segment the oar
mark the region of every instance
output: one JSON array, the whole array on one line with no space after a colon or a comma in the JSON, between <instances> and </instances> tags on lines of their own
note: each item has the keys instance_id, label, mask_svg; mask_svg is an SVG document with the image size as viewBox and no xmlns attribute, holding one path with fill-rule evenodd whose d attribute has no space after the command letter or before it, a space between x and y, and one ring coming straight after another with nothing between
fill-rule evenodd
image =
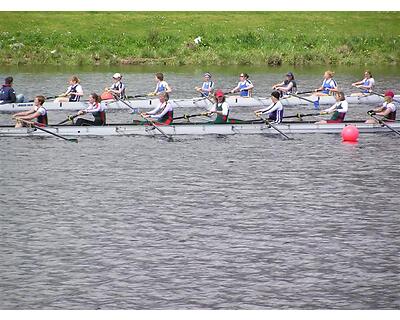
<instances>
[{"instance_id":1,"label":"oar","mask_svg":"<svg viewBox=\"0 0 400 320\"><path fill-rule=\"evenodd\" d=\"M306 114L298 113L295 115L285 116L283 117L284 119L289 118L297 118L302 119L304 117L314 116L318 116L321 114L319 113L314 113Z\"/></svg>"},{"instance_id":2,"label":"oar","mask_svg":"<svg viewBox=\"0 0 400 320\"><path fill-rule=\"evenodd\" d=\"M206 113L201 113L199 114L195 114L191 115L185 114L182 116L177 117L173 118L173 120L186 119L192 118L193 117L206 116Z\"/></svg>"},{"instance_id":3,"label":"oar","mask_svg":"<svg viewBox=\"0 0 400 320\"><path fill-rule=\"evenodd\" d=\"M396 130L390 126L384 121L375 116L373 113L369 112L367 112L368 115L377 121L382 125L385 126L395 133L399 135L400 135L400 132Z\"/></svg>"},{"instance_id":4,"label":"oar","mask_svg":"<svg viewBox=\"0 0 400 320\"><path fill-rule=\"evenodd\" d=\"M62 136L45 129L41 127L36 125L32 122L20 119L19 120L37 129L45 132L52 135L62 139L66 141L73 142L78 142L78 139L74 138L66 138Z\"/></svg>"},{"instance_id":5,"label":"oar","mask_svg":"<svg viewBox=\"0 0 400 320\"><path fill-rule=\"evenodd\" d=\"M58 98L60 96L48 96L50 97L46 97L46 100ZM33 100L29 100L26 102L34 102L34 98Z\"/></svg>"},{"instance_id":6,"label":"oar","mask_svg":"<svg viewBox=\"0 0 400 320\"><path fill-rule=\"evenodd\" d=\"M140 98L144 98L149 96L146 94L138 94L140 95L128 96L126 97L129 99Z\"/></svg>"},{"instance_id":7,"label":"oar","mask_svg":"<svg viewBox=\"0 0 400 320\"><path fill-rule=\"evenodd\" d=\"M319 109L319 101L320 97L318 97L318 99L314 101L311 100L300 96L298 94L294 94L292 93L291 95L300 99L304 100L313 104L315 109Z\"/></svg>"},{"instance_id":8,"label":"oar","mask_svg":"<svg viewBox=\"0 0 400 320\"><path fill-rule=\"evenodd\" d=\"M384 98L385 97L384 95L373 91L368 91L372 94L374 94ZM399 103L400 103L400 100L394 99L392 100ZM357 89L364 90L366 89L359 88Z\"/></svg>"},{"instance_id":9,"label":"oar","mask_svg":"<svg viewBox=\"0 0 400 320\"><path fill-rule=\"evenodd\" d=\"M138 113L138 109L133 107L128 103L123 100L122 100L116 95L112 93L113 96L115 100L119 101L126 105L127 106L132 110L135 112L133 113Z\"/></svg>"},{"instance_id":10,"label":"oar","mask_svg":"<svg viewBox=\"0 0 400 320\"><path fill-rule=\"evenodd\" d=\"M308 91L298 92L296 93L297 95L304 94L314 93L315 92L313 89L312 91Z\"/></svg>"},{"instance_id":11,"label":"oar","mask_svg":"<svg viewBox=\"0 0 400 320\"><path fill-rule=\"evenodd\" d=\"M80 115L76 114L75 115L71 116L73 115L70 115L67 117L68 118L58 123L57 124L57 125L61 125L69 121L72 121L73 123L73 119L74 119Z\"/></svg>"},{"instance_id":12,"label":"oar","mask_svg":"<svg viewBox=\"0 0 400 320\"><path fill-rule=\"evenodd\" d=\"M267 119L263 117L259 114L256 115L256 116L261 119L269 126L273 128L288 140L292 140L294 139L288 136L275 126Z\"/></svg>"},{"instance_id":13,"label":"oar","mask_svg":"<svg viewBox=\"0 0 400 320\"><path fill-rule=\"evenodd\" d=\"M139 114L140 116L151 125L157 130L165 137L169 140L167 141L173 141L173 139L171 135L168 135L156 125L155 124L151 119L144 117L140 112Z\"/></svg>"}]
</instances>

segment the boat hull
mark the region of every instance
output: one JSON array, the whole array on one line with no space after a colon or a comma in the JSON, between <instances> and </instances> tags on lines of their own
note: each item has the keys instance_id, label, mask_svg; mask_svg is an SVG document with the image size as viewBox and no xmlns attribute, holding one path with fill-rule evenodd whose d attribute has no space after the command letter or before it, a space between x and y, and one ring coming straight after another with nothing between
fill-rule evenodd
<instances>
[{"instance_id":1,"label":"boat hull","mask_svg":"<svg viewBox=\"0 0 400 320\"><path fill-rule=\"evenodd\" d=\"M264 107L271 104L271 98L257 98L255 97L249 98L233 96L228 96L227 101L231 108L240 107ZM169 99L174 109L181 108L199 108L210 109L212 105L210 100L202 98L193 98L189 99ZM45 102L44 107L49 111L76 111L84 109L88 106L87 102L72 102L56 103L50 102ZM353 97L354 96L345 97L349 104L376 105L383 102L383 98L376 95L367 95L369 96ZM149 109L153 108L159 104L158 99L135 99L124 101L137 111L141 109ZM304 106L313 106L312 101L318 100L316 96L308 97L303 97L309 101L292 96L292 97L281 99L283 105L287 107ZM0 112L17 112L27 110L33 107L33 102L28 103L16 103L0 105ZM129 110L130 108L124 102L118 101L102 101L107 110ZM319 98L319 105L333 105L336 99L332 96L323 96ZM395 99L400 99L400 96L395 96Z\"/></svg>"},{"instance_id":2,"label":"boat hull","mask_svg":"<svg viewBox=\"0 0 400 320\"><path fill-rule=\"evenodd\" d=\"M165 134L174 136L185 135L224 135L247 134L280 134L278 131L264 123L240 124L178 124L167 126L159 126ZM151 126L145 125L132 125L127 124L123 125L91 126L50 126L45 129L59 135L70 137L93 136L154 136L163 135L160 131ZM391 132L388 128L377 124L367 124L359 122L351 123L325 124L297 123L294 122L275 125L279 130L286 134L312 134L316 133L331 134L339 134L345 126L351 124L357 127L360 133L376 133ZM9 126L0 127L0 137L33 137L37 136L44 137L53 137L50 134L34 128L16 128ZM391 128L400 130L400 122L390 123Z\"/></svg>"}]
</instances>

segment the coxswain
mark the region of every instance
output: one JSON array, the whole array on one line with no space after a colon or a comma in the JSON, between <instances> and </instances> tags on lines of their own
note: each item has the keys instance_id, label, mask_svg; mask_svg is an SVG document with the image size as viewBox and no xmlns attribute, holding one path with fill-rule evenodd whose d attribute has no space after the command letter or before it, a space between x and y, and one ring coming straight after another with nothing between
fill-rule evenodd
<instances>
[{"instance_id":1,"label":"coxswain","mask_svg":"<svg viewBox=\"0 0 400 320\"><path fill-rule=\"evenodd\" d=\"M352 86L356 87L362 90L360 92L350 94L353 96L361 96L370 93L373 89L375 85L375 81L373 77L372 78L372 73L368 70L366 70L364 74L364 79L360 81L352 83Z\"/></svg>"},{"instance_id":2,"label":"coxswain","mask_svg":"<svg viewBox=\"0 0 400 320\"><path fill-rule=\"evenodd\" d=\"M382 105L372 110L368 111L369 116L370 115L376 115L382 117L381 120L387 122L392 122L396 121L396 112L397 108L395 103L393 102L394 96L394 92L390 90L387 90L384 95L384 101ZM380 123L375 119L369 119L365 121L367 122L365 123Z\"/></svg>"},{"instance_id":3,"label":"coxswain","mask_svg":"<svg viewBox=\"0 0 400 320\"><path fill-rule=\"evenodd\" d=\"M227 102L225 100L225 96L222 90L218 89L215 93L215 103L212 107L210 111L206 112L205 115L210 116L214 114L216 115L216 119L215 117L214 123L217 124L227 123L229 114L229 106Z\"/></svg>"},{"instance_id":4,"label":"coxswain","mask_svg":"<svg viewBox=\"0 0 400 320\"><path fill-rule=\"evenodd\" d=\"M164 79L164 77L163 73L156 73L155 76L156 84L157 82L154 92L149 93L148 95L150 96L154 96L159 95L164 92L168 93L172 92L172 90L168 84Z\"/></svg>"},{"instance_id":5,"label":"coxswain","mask_svg":"<svg viewBox=\"0 0 400 320\"><path fill-rule=\"evenodd\" d=\"M294 75L292 72L288 72L286 75L286 79L282 82L274 85L271 89L276 90L280 92L282 98L283 95L297 94L297 85L295 80Z\"/></svg>"},{"instance_id":6,"label":"coxswain","mask_svg":"<svg viewBox=\"0 0 400 320\"><path fill-rule=\"evenodd\" d=\"M113 82L112 86L108 88L105 88L105 92L111 94L111 96L106 97L111 99L116 98L122 100L126 98L125 90L125 86L122 82L122 75L119 73L115 73L112 80ZM104 97L106 96L104 93Z\"/></svg>"},{"instance_id":7,"label":"coxswain","mask_svg":"<svg viewBox=\"0 0 400 320\"><path fill-rule=\"evenodd\" d=\"M315 91L314 95L319 96L321 96L332 95L333 93L338 91L336 82L333 78L334 74L335 73L329 70L324 73L324 79L322 84L319 88L314 90Z\"/></svg>"},{"instance_id":8,"label":"coxswain","mask_svg":"<svg viewBox=\"0 0 400 320\"><path fill-rule=\"evenodd\" d=\"M20 103L24 101L24 96L21 94L16 95L15 91L13 87L13 77L10 76L5 78L5 82L0 89L0 104L15 103Z\"/></svg>"},{"instance_id":9,"label":"coxswain","mask_svg":"<svg viewBox=\"0 0 400 320\"><path fill-rule=\"evenodd\" d=\"M195 87L195 90L200 93L202 97L208 97L213 93L214 87L214 83L215 82L211 81L211 74L208 72L207 71L204 75L204 83L203 81L202 87Z\"/></svg>"},{"instance_id":10,"label":"coxswain","mask_svg":"<svg viewBox=\"0 0 400 320\"><path fill-rule=\"evenodd\" d=\"M27 125L25 121L36 119L36 121L32 123L35 124L33 125L44 127L48 125L48 122L47 111L43 106L43 105L45 101L45 97L41 95L39 95L34 98L34 107L29 110L24 112L20 112L13 115L13 117L16 121L16 125L15 126L16 128L25 126Z\"/></svg>"},{"instance_id":11,"label":"coxswain","mask_svg":"<svg viewBox=\"0 0 400 320\"><path fill-rule=\"evenodd\" d=\"M101 104L101 100L100 96L95 93L92 93L89 97L89 107L83 110L81 110L76 114L80 115L84 115L88 113L92 114L94 118L94 122L83 118L79 118L76 122L76 126L101 126L106 125L106 117L105 108L103 104Z\"/></svg>"},{"instance_id":12,"label":"coxswain","mask_svg":"<svg viewBox=\"0 0 400 320\"><path fill-rule=\"evenodd\" d=\"M173 109L172 104L168 102L169 98L169 94L166 92L162 92L158 94L159 98L159 104L157 107L150 111L145 113L140 113L143 117L160 124L167 125L171 124L173 121Z\"/></svg>"},{"instance_id":13,"label":"coxswain","mask_svg":"<svg viewBox=\"0 0 400 320\"><path fill-rule=\"evenodd\" d=\"M320 114L323 115L333 113L330 119L328 120L323 120L316 122L317 124L338 123L342 123L348 110L348 103L346 100L344 92L340 91L338 92L337 92L335 96L336 100L336 103L329 108L321 111Z\"/></svg>"},{"instance_id":14,"label":"coxswain","mask_svg":"<svg viewBox=\"0 0 400 320\"><path fill-rule=\"evenodd\" d=\"M68 87L66 92L59 97L54 100L55 103L66 102L79 102L81 97L84 95L82 87L80 84L80 80L77 76L72 76L69 81L69 87Z\"/></svg>"},{"instance_id":15,"label":"coxswain","mask_svg":"<svg viewBox=\"0 0 400 320\"><path fill-rule=\"evenodd\" d=\"M249 79L249 75L246 73L241 73L239 77L240 78L238 83L236 87L230 91L232 92L230 93L240 92L240 96L243 97L251 97L252 95L253 90L254 86L250 80Z\"/></svg>"},{"instance_id":16,"label":"coxswain","mask_svg":"<svg viewBox=\"0 0 400 320\"><path fill-rule=\"evenodd\" d=\"M262 114L267 114L268 116L268 120L272 121L275 123L282 123L284 108L280 100L280 93L277 91L273 91L271 94L271 100L272 102L268 107L254 111L256 115L256 116L260 116Z\"/></svg>"}]
</instances>

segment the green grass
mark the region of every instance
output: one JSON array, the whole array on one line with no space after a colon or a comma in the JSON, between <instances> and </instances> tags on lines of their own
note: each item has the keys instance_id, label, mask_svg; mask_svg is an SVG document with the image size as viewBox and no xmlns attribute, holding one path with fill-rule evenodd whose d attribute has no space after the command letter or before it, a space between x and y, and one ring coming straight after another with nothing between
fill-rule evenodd
<instances>
[{"instance_id":1,"label":"green grass","mask_svg":"<svg viewBox=\"0 0 400 320\"><path fill-rule=\"evenodd\" d=\"M250 65L300 65L319 64L348 65L399 64L400 56L398 47L400 40L400 12L247 12L243 13L229 12L126 12L122 13L90 12L0 12L0 58L3 64L95 65L124 64L207 65L245 64ZM193 39L200 35L203 40L200 46L194 45Z\"/></svg>"}]
</instances>

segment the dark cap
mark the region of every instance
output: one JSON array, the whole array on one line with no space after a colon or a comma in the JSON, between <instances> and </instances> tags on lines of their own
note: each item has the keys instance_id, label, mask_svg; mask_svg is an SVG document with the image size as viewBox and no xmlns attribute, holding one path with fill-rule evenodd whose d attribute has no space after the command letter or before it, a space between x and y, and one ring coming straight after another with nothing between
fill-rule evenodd
<instances>
[{"instance_id":1,"label":"dark cap","mask_svg":"<svg viewBox=\"0 0 400 320\"><path fill-rule=\"evenodd\" d=\"M291 77L293 80L294 78L294 74L291 72L289 72L285 75Z\"/></svg>"}]
</instances>

